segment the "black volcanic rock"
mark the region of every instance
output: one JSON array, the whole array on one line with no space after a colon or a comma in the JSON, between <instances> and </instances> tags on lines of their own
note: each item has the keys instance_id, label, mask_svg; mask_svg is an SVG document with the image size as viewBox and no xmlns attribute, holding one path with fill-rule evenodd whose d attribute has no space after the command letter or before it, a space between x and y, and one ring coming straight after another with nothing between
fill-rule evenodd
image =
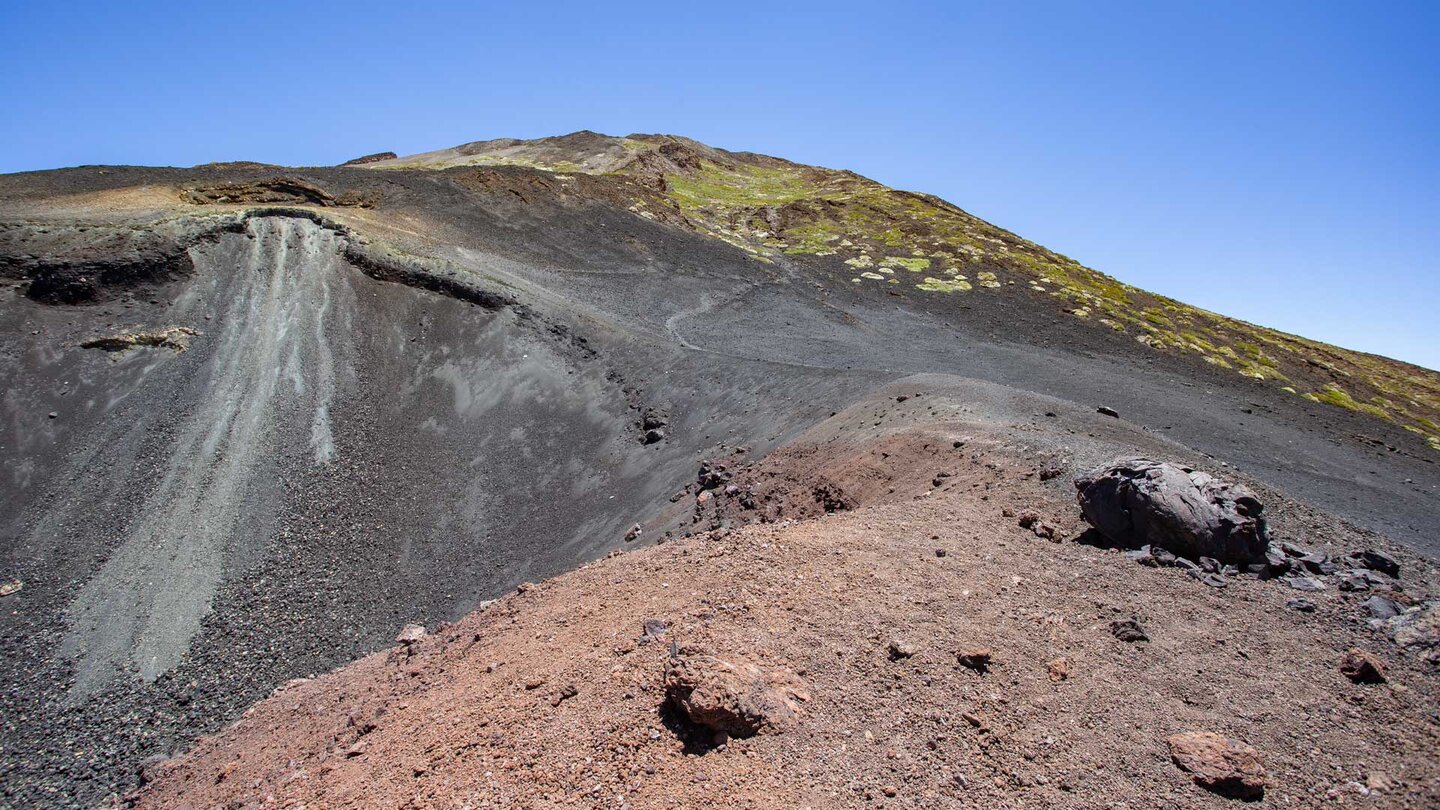
<instances>
[{"instance_id":1,"label":"black volcanic rock","mask_svg":"<svg viewBox=\"0 0 1440 810\"><path fill-rule=\"evenodd\" d=\"M1262 505L1254 493L1242 485L1221 481L1203 472L1171 464L1138 458L1116 461L1077 477L1078 500L1086 519L1111 541L1124 548L1159 547L1185 557L1241 564L1263 561L1268 543Z\"/></svg>"}]
</instances>

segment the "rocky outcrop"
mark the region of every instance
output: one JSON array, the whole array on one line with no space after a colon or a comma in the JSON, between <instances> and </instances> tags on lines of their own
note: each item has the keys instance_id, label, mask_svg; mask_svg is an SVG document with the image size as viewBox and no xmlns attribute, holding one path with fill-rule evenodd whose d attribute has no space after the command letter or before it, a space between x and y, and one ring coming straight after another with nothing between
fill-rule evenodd
<instances>
[{"instance_id":1,"label":"rocky outcrop","mask_svg":"<svg viewBox=\"0 0 1440 810\"><path fill-rule=\"evenodd\" d=\"M1087 521L1110 541L1123 548L1139 548L1147 545L1192 559L1207 557L1226 563L1245 564L1263 560L1268 541L1262 505L1254 493L1243 485L1222 481L1200 471L1163 462L1135 458L1118 460L1076 477L1079 504Z\"/></svg>"},{"instance_id":2,"label":"rocky outcrop","mask_svg":"<svg viewBox=\"0 0 1440 810\"><path fill-rule=\"evenodd\" d=\"M289 204L328 207L349 207L372 208L378 203L378 195L373 192L346 192L336 196L312 183L289 177L277 177L243 182L229 182L194 186L185 190L182 195L185 201L198 205L223 204Z\"/></svg>"},{"instance_id":3,"label":"rocky outcrop","mask_svg":"<svg viewBox=\"0 0 1440 810\"><path fill-rule=\"evenodd\" d=\"M386 151L366 155L346 161L339 165L344 166L356 166L389 160L394 160L399 156L393 151Z\"/></svg>"}]
</instances>

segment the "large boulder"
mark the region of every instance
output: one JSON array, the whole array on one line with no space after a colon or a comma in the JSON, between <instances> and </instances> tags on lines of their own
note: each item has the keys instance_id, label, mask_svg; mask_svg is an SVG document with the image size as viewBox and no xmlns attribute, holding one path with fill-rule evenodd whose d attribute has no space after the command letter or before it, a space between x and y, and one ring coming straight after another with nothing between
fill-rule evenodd
<instances>
[{"instance_id":1,"label":"large boulder","mask_svg":"<svg viewBox=\"0 0 1440 810\"><path fill-rule=\"evenodd\" d=\"M1264 561L1268 540L1262 505L1253 492L1243 485L1222 481L1206 473L1168 463L1139 458L1117 460L1075 478L1079 503L1086 519L1111 542L1123 548L1139 548L1147 545L1195 560L1205 556L1225 563L1246 564Z\"/></svg>"}]
</instances>

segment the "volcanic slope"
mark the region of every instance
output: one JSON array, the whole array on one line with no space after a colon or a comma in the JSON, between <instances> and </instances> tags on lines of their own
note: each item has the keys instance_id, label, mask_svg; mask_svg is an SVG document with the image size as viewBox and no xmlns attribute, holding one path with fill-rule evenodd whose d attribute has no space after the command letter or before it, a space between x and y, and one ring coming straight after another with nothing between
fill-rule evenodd
<instances>
[{"instance_id":1,"label":"volcanic slope","mask_svg":"<svg viewBox=\"0 0 1440 810\"><path fill-rule=\"evenodd\" d=\"M737 454L717 460L774 520L704 533L585 565L575 572L524 586L470 615L320 678L291 683L182 757L148 766L136 807L183 806L745 808L896 807L1219 808L1235 802L1202 789L1171 761L1167 738L1189 732L1221 733L1257 749L1266 769L1264 805L1422 807L1440 801L1439 728L1432 717L1440 692L1433 666L1390 645L1361 621L1369 593L1316 592L1310 614L1286 606L1296 593L1280 581L1237 580L1219 591L1177 570L1132 564L1115 551L1081 543L1069 478L1043 472L1137 450L1196 462L1181 448L1073 407L992 386L921 374L856 403L756 462ZM667 698L667 670L703 656L761 668L794 695L796 716L756 734L715 737ZM1276 493L1261 490L1285 542L1304 541L1332 555L1378 542ZM1387 672L1385 684L1351 683L1337 666L1347 648L1370 649ZM1405 593L1433 593L1440 581L1432 564L1399 553ZM699 495L746 509L717 485ZM1057 537L1016 523L1032 511ZM1145 639L1119 638L1112 627L1131 621Z\"/></svg>"},{"instance_id":2,"label":"volcanic slope","mask_svg":"<svg viewBox=\"0 0 1440 810\"><path fill-rule=\"evenodd\" d=\"M181 749L289 679L325 671L387 645L401 624L450 621L523 581L551 577L621 546L634 523L645 524L641 541L708 527L670 502L704 459L741 445L757 458L886 383L920 371L980 379L1078 404L1116 407L1126 422L1432 556L1437 522L1432 372L1231 322L1118 284L929 197L886 189L860 177L658 136L576 136L474 144L440 153L328 169L239 163L173 168L87 167L0 177L0 371L6 429L0 450L9 496L0 502L0 575L6 579L0 779L7 805L88 805L133 783L141 760Z\"/></svg>"}]
</instances>

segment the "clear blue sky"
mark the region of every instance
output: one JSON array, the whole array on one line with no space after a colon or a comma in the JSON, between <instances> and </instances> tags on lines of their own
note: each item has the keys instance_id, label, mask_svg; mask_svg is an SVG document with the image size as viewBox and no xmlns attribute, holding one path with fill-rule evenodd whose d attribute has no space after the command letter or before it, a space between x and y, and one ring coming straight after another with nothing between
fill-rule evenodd
<instances>
[{"instance_id":1,"label":"clear blue sky","mask_svg":"<svg viewBox=\"0 0 1440 810\"><path fill-rule=\"evenodd\" d=\"M532 137L575 131L677 133L717 145L857 171L893 186L938 194L982 217L1134 284L1250 321L1440 369L1440 2L1286 2L704 3L243 3L47 3L0 0L1 172L101 163L180 165L235 159L325 165L381 149L409 153L501 136Z\"/></svg>"}]
</instances>

